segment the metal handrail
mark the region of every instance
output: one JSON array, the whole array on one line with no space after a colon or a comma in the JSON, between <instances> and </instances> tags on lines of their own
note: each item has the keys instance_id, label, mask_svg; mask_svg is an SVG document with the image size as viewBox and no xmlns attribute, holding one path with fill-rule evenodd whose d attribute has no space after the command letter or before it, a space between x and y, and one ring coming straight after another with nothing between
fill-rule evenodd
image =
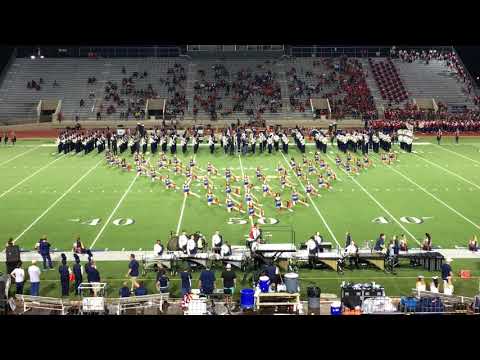
<instances>
[{"instance_id":1,"label":"metal handrail","mask_svg":"<svg viewBox=\"0 0 480 360\"><path fill-rule=\"evenodd\" d=\"M475 96L478 96L479 90L478 85L477 85L475 80L461 58L461 57L457 50L452 46L452 50L458 59L461 65L465 71L468 76L470 81L472 85L472 88Z\"/></svg>"}]
</instances>

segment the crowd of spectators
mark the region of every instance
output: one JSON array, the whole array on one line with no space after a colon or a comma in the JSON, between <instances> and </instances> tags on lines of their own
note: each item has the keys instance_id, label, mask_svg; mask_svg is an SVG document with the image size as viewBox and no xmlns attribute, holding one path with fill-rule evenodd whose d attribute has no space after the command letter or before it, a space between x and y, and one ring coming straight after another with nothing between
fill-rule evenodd
<instances>
[{"instance_id":1,"label":"crowd of spectators","mask_svg":"<svg viewBox=\"0 0 480 360\"><path fill-rule=\"evenodd\" d=\"M243 112L253 118L259 119L264 112L277 113L282 110L281 86L277 80L277 73L273 71L270 67L273 63L268 60L261 64L257 64L254 71L249 67L239 69L232 74L224 64L215 64L207 71L199 69L197 73L199 78L194 85L194 101L193 112L195 117L200 109L209 114L211 119L217 119L217 112L221 112L221 115L225 117L235 112Z\"/></svg>"},{"instance_id":2,"label":"crowd of spectators","mask_svg":"<svg viewBox=\"0 0 480 360\"><path fill-rule=\"evenodd\" d=\"M167 100L165 112L166 112L167 117L175 117L179 116L184 117L185 112L188 108L188 101L186 98L186 80L185 67L178 63L174 63L173 67L167 68L166 79L160 78L160 84L167 88L168 94L173 94L173 96Z\"/></svg>"},{"instance_id":3,"label":"crowd of spectators","mask_svg":"<svg viewBox=\"0 0 480 360\"><path fill-rule=\"evenodd\" d=\"M320 97L329 99L332 112L332 117L339 119L350 117L358 118L362 116L370 118L376 118L376 111L374 101L366 82L366 76L361 63L356 59L351 59L344 56L338 58L327 58L314 61L311 68L301 68L297 70L295 67L291 67L286 73L290 95L290 104L293 111L298 111L303 112L310 106L309 101L310 97ZM304 74L303 79L298 75Z\"/></svg>"}]
</instances>

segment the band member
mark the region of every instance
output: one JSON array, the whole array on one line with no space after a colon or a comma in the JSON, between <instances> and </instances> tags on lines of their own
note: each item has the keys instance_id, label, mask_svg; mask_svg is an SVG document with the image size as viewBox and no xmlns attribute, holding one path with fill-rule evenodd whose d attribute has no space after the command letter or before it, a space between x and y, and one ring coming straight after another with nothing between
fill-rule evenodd
<instances>
[{"instance_id":1,"label":"band member","mask_svg":"<svg viewBox=\"0 0 480 360\"><path fill-rule=\"evenodd\" d=\"M460 132L458 128L457 128L455 132L455 141L457 145L459 142L459 138Z\"/></svg>"},{"instance_id":2,"label":"band member","mask_svg":"<svg viewBox=\"0 0 480 360\"><path fill-rule=\"evenodd\" d=\"M187 139L185 133L181 138L181 142L180 142L182 149L182 153L185 154L186 154L187 148L187 142L188 144Z\"/></svg>"},{"instance_id":3,"label":"band member","mask_svg":"<svg viewBox=\"0 0 480 360\"><path fill-rule=\"evenodd\" d=\"M439 129L438 128L437 135L437 142L439 146L441 141L442 135L442 131Z\"/></svg>"},{"instance_id":4,"label":"band member","mask_svg":"<svg viewBox=\"0 0 480 360\"><path fill-rule=\"evenodd\" d=\"M215 143L213 135L211 134L209 137L208 141L208 145L210 149L210 153L213 154L215 149Z\"/></svg>"},{"instance_id":5,"label":"band member","mask_svg":"<svg viewBox=\"0 0 480 360\"><path fill-rule=\"evenodd\" d=\"M305 187L306 192L307 196L318 196L319 194L316 188L308 181Z\"/></svg>"},{"instance_id":6,"label":"band member","mask_svg":"<svg viewBox=\"0 0 480 360\"><path fill-rule=\"evenodd\" d=\"M359 269L358 259L359 261L358 247L353 240L352 240L350 244L345 248L345 256L348 256L350 266L351 268L354 264L357 269Z\"/></svg>"},{"instance_id":7,"label":"band member","mask_svg":"<svg viewBox=\"0 0 480 360\"><path fill-rule=\"evenodd\" d=\"M168 189L175 189L176 187L176 186L171 180L169 177L169 175L167 175L164 179L164 184L167 190Z\"/></svg>"},{"instance_id":8,"label":"band member","mask_svg":"<svg viewBox=\"0 0 480 360\"><path fill-rule=\"evenodd\" d=\"M299 194L295 188L293 190L292 188L291 201L292 206L294 206L298 203L299 203L308 207L310 205L304 201L300 199Z\"/></svg>"},{"instance_id":9,"label":"band member","mask_svg":"<svg viewBox=\"0 0 480 360\"><path fill-rule=\"evenodd\" d=\"M226 202L227 211L230 213L231 212L234 210L239 212L241 213L245 213L245 212L242 208L242 204L236 201L229 195L227 195Z\"/></svg>"},{"instance_id":10,"label":"band member","mask_svg":"<svg viewBox=\"0 0 480 360\"><path fill-rule=\"evenodd\" d=\"M207 196L206 194L207 201L207 205L210 206L213 204L218 205L219 203L218 199L215 197L211 189L208 189Z\"/></svg>"},{"instance_id":11,"label":"band member","mask_svg":"<svg viewBox=\"0 0 480 360\"><path fill-rule=\"evenodd\" d=\"M385 236L382 232L376 242L375 247L374 245L374 250L378 252L383 252L386 250L385 245Z\"/></svg>"}]
</instances>

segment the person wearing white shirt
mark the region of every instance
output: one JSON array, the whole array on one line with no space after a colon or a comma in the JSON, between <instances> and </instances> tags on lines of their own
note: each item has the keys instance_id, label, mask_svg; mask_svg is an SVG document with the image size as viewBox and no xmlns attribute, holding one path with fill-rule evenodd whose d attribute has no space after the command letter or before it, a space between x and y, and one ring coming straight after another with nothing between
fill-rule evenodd
<instances>
[{"instance_id":1,"label":"person wearing white shirt","mask_svg":"<svg viewBox=\"0 0 480 360\"><path fill-rule=\"evenodd\" d=\"M216 231L214 235L212 237L212 248L214 253L219 253L223 242L222 236L220 235L219 231Z\"/></svg>"},{"instance_id":2,"label":"person wearing white shirt","mask_svg":"<svg viewBox=\"0 0 480 360\"><path fill-rule=\"evenodd\" d=\"M185 251L186 249L188 238L185 232L182 232L178 239L178 245L180 249L181 250Z\"/></svg>"},{"instance_id":3,"label":"person wearing white shirt","mask_svg":"<svg viewBox=\"0 0 480 360\"><path fill-rule=\"evenodd\" d=\"M454 287L452 283L452 278L450 275L447 279L447 282L444 282L444 292L442 292L446 295L453 295L454 289Z\"/></svg>"},{"instance_id":4,"label":"person wearing white shirt","mask_svg":"<svg viewBox=\"0 0 480 360\"><path fill-rule=\"evenodd\" d=\"M188 255L195 255L197 252L197 244L195 240L193 234L187 241L186 249Z\"/></svg>"},{"instance_id":5,"label":"person wearing white shirt","mask_svg":"<svg viewBox=\"0 0 480 360\"><path fill-rule=\"evenodd\" d=\"M430 292L435 293L439 293L439 287L438 276L437 278L436 276L432 278L432 281L430 285Z\"/></svg>"},{"instance_id":6,"label":"person wearing white shirt","mask_svg":"<svg viewBox=\"0 0 480 360\"><path fill-rule=\"evenodd\" d=\"M23 268L22 270L21 262L19 262L17 266L11 273L11 275L15 281L16 287L16 294L19 295L23 294L24 283L25 277L25 272Z\"/></svg>"},{"instance_id":7,"label":"person wearing white shirt","mask_svg":"<svg viewBox=\"0 0 480 360\"><path fill-rule=\"evenodd\" d=\"M221 245L220 252L220 254L222 257L227 256L231 256L232 254L231 246L227 243L229 242L225 242L225 243Z\"/></svg>"},{"instance_id":8,"label":"person wearing white shirt","mask_svg":"<svg viewBox=\"0 0 480 360\"><path fill-rule=\"evenodd\" d=\"M358 259L358 248L354 241L352 240L349 245L345 248L345 255L348 257L350 266L351 268L354 264L357 269L359 268Z\"/></svg>"},{"instance_id":9,"label":"person wearing white shirt","mask_svg":"<svg viewBox=\"0 0 480 360\"><path fill-rule=\"evenodd\" d=\"M160 241L161 240L157 240L155 245L154 246L153 251L155 256L160 256L162 255L164 250L163 246Z\"/></svg>"},{"instance_id":10,"label":"person wearing white shirt","mask_svg":"<svg viewBox=\"0 0 480 360\"><path fill-rule=\"evenodd\" d=\"M319 244L321 244L323 240L323 239L319 232L316 232L314 236L314 240Z\"/></svg>"},{"instance_id":11,"label":"person wearing white shirt","mask_svg":"<svg viewBox=\"0 0 480 360\"><path fill-rule=\"evenodd\" d=\"M39 296L40 278L41 271L39 267L36 264L36 260L32 260L32 265L29 266L28 271L30 282L31 287L30 288L30 295L33 296Z\"/></svg>"},{"instance_id":12,"label":"person wearing white shirt","mask_svg":"<svg viewBox=\"0 0 480 360\"><path fill-rule=\"evenodd\" d=\"M416 290L419 292L426 291L426 285L423 276L419 276L417 279L416 286Z\"/></svg>"}]
</instances>

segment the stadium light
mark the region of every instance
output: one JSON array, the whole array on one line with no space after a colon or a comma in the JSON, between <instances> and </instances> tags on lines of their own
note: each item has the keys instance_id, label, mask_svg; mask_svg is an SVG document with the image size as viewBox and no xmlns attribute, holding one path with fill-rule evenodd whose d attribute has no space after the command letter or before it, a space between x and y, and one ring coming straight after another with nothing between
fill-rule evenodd
<instances>
[{"instance_id":1,"label":"stadium light","mask_svg":"<svg viewBox=\"0 0 480 360\"><path fill-rule=\"evenodd\" d=\"M36 58L35 55L31 55L30 59L31 58L33 60Z\"/></svg>"},{"instance_id":2,"label":"stadium light","mask_svg":"<svg viewBox=\"0 0 480 360\"><path fill-rule=\"evenodd\" d=\"M44 59L44 56L42 55L39 57L42 59Z\"/></svg>"}]
</instances>

